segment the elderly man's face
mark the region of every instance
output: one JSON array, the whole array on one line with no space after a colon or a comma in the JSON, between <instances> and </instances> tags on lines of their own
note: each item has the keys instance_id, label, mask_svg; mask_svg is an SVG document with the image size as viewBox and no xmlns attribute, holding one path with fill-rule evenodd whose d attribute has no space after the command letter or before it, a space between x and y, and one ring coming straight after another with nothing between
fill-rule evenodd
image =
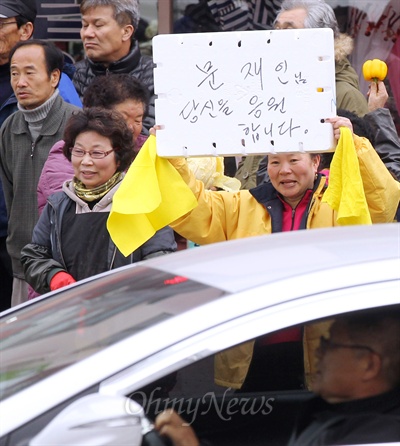
<instances>
[{"instance_id":1,"label":"elderly man's face","mask_svg":"<svg viewBox=\"0 0 400 446\"><path fill-rule=\"evenodd\" d=\"M280 13L275 22L275 29L303 29L305 20L307 16L306 10L302 8L299 8L287 11Z\"/></svg>"},{"instance_id":2,"label":"elderly man's face","mask_svg":"<svg viewBox=\"0 0 400 446\"><path fill-rule=\"evenodd\" d=\"M116 61L122 58L129 52L131 36L134 31L132 25L121 25L114 19L114 9L110 6L99 6L88 9L82 16L82 27L80 32L85 51L88 57L93 61L108 64Z\"/></svg>"},{"instance_id":3,"label":"elderly man's face","mask_svg":"<svg viewBox=\"0 0 400 446\"><path fill-rule=\"evenodd\" d=\"M338 403L354 399L358 397L357 393L364 369L364 358L371 353L368 349L368 346L362 347L355 343L350 339L344 324L337 321L332 326L330 330L330 338L322 343L317 351L317 371L312 384L312 390L317 394L330 403Z\"/></svg>"},{"instance_id":4,"label":"elderly man's face","mask_svg":"<svg viewBox=\"0 0 400 446\"><path fill-rule=\"evenodd\" d=\"M57 86L59 80L60 74L59 70L54 70L49 77L46 65L44 49L38 45L33 44L18 48L14 53L10 63L11 84L19 104L27 110L31 110L37 108L49 99L53 94Z\"/></svg>"}]
</instances>

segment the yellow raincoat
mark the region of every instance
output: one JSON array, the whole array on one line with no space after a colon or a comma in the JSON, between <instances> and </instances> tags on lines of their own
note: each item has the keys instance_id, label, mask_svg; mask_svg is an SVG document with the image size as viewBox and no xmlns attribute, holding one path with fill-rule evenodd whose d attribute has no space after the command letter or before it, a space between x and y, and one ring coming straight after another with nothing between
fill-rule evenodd
<instances>
[{"instance_id":1,"label":"yellow raincoat","mask_svg":"<svg viewBox=\"0 0 400 446\"><path fill-rule=\"evenodd\" d=\"M171 159L170 162L174 165L197 198L198 204L192 211L171 224L175 231L200 245L234 239L254 236L271 233L271 218L265 207L256 200L248 190L242 190L236 193L226 192L211 192L205 189L203 184L195 178L188 168L184 159ZM400 185L389 172L368 140L354 135L354 143L366 200L372 223L386 223L393 222L400 198ZM251 360L254 342L250 341L216 355L215 364L215 380L218 385L235 388L240 388L246 377ZM338 226L338 213L328 203L323 202L325 178L322 178L313 195L307 222L307 229ZM321 335L327 332L328 324L310 324L304 328L304 359L306 376L312 375L314 368L314 353Z\"/></svg>"}]
</instances>

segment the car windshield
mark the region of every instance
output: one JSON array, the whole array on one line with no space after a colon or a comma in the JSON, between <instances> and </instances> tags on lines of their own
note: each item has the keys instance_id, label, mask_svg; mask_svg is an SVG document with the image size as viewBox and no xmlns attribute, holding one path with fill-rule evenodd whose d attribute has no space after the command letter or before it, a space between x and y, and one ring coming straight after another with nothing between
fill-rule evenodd
<instances>
[{"instance_id":1,"label":"car windshield","mask_svg":"<svg viewBox=\"0 0 400 446\"><path fill-rule=\"evenodd\" d=\"M1 339L0 352L1 369L0 376L0 397L5 398L44 378L121 340L160 321L164 320L213 299L226 295L225 291L210 287L183 277L141 266L133 268L127 268L94 281L90 281L2 316L0 320L0 335Z\"/></svg>"}]
</instances>

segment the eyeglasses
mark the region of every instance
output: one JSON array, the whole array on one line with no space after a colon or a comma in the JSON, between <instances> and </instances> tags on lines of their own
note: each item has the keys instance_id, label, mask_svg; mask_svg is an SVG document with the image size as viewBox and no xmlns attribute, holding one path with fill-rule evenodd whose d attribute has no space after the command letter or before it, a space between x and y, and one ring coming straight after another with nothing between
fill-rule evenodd
<instances>
[{"instance_id":1,"label":"eyeglasses","mask_svg":"<svg viewBox=\"0 0 400 446\"><path fill-rule=\"evenodd\" d=\"M86 151L82 149L74 147L73 146L70 150L71 154L75 156L80 158L84 157L86 153L93 159L100 159L104 158L114 151L114 149L112 149L108 151L99 151L101 150Z\"/></svg>"},{"instance_id":2,"label":"eyeglasses","mask_svg":"<svg viewBox=\"0 0 400 446\"><path fill-rule=\"evenodd\" d=\"M11 22L0 22L0 29L1 29L5 26L11 24L15 24L18 22L14 21L9 21Z\"/></svg>"},{"instance_id":3,"label":"eyeglasses","mask_svg":"<svg viewBox=\"0 0 400 446\"><path fill-rule=\"evenodd\" d=\"M363 349L367 350L371 353L378 354L375 350L368 346L357 344L344 344L332 342L331 340L321 335L320 340L320 349L321 353L325 353L327 350L332 349L344 348L351 349Z\"/></svg>"}]
</instances>

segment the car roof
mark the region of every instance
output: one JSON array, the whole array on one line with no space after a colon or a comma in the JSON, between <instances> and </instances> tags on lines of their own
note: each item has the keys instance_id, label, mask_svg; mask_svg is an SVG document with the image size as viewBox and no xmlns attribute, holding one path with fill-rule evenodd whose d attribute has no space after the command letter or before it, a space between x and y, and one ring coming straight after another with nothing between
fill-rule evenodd
<instances>
[{"instance_id":1,"label":"car roof","mask_svg":"<svg viewBox=\"0 0 400 446\"><path fill-rule=\"evenodd\" d=\"M231 294L237 293L290 278L326 271L342 270L351 265L371 264L392 260L400 260L400 223L358 226L349 226L287 232L222 242L189 249L139 262L84 279L68 287L46 294L42 299L69 292L92 296L104 294L103 286L110 282L111 276L114 283L133 281L131 274L141 275L136 269L146 271L159 271L170 275L173 281L182 278L208 286L222 292L209 297L208 302L219 299L224 293ZM33 301L29 301L5 311L2 316L41 300L40 296ZM202 304L203 302L193 299L185 306L184 311ZM147 298L143 296L141 303Z\"/></svg>"},{"instance_id":2,"label":"car roof","mask_svg":"<svg viewBox=\"0 0 400 446\"><path fill-rule=\"evenodd\" d=\"M349 265L391 259L400 259L400 223L359 226L351 226L279 233L218 243L198 248L187 249L175 255L158 257L147 262L147 266L162 270L232 292L237 292L290 277L329 269L345 267Z\"/></svg>"}]
</instances>

